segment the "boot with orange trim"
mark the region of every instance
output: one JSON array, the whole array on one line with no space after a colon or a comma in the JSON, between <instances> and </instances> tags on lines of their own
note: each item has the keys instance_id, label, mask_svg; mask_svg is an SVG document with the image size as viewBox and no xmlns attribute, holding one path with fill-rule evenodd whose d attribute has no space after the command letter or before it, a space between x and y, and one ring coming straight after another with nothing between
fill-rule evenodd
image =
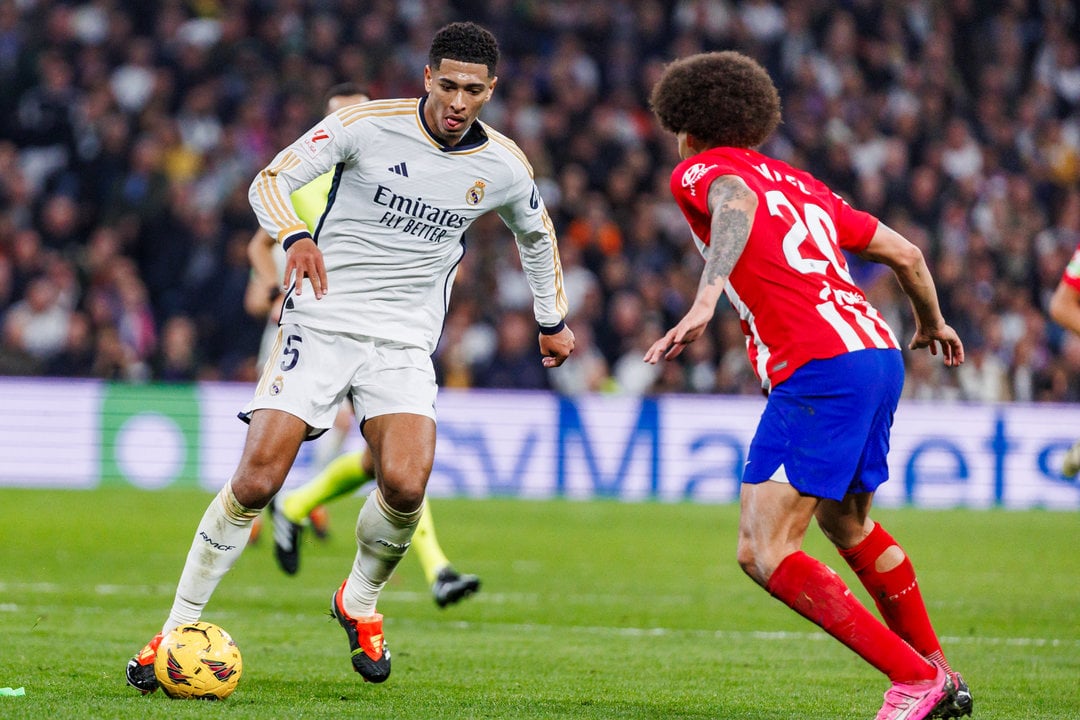
<instances>
[{"instance_id":1,"label":"boot with orange trim","mask_svg":"<svg viewBox=\"0 0 1080 720\"><path fill-rule=\"evenodd\" d=\"M375 683L382 683L389 677L391 669L391 655L384 637L382 627L383 616L379 613L361 618L352 618L344 610L342 596L347 579L334 594L332 599L331 614L343 628L348 636L351 652L351 660L354 670L368 682Z\"/></svg>"},{"instance_id":2,"label":"boot with orange trim","mask_svg":"<svg viewBox=\"0 0 1080 720\"><path fill-rule=\"evenodd\" d=\"M163 634L159 632L134 656L129 661L126 668L126 677L128 684L136 688L145 695L153 692L159 687L154 670L154 663L158 648L163 638Z\"/></svg>"}]
</instances>

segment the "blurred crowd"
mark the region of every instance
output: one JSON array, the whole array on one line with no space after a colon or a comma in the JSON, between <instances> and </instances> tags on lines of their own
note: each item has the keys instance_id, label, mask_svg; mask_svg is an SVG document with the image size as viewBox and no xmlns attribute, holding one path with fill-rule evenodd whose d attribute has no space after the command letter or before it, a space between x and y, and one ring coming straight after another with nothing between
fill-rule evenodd
<instances>
[{"instance_id":1,"label":"blurred crowd","mask_svg":"<svg viewBox=\"0 0 1080 720\"><path fill-rule=\"evenodd\" d=\"M667 187L677 156L674 138L660 130L647 107L648 92L666 61L700 51L738 48L766 64L782 92L784 123L762 151L803 167L922 247L935 275L945 314L967 343L968 363L948 373L926 353L906 353L908 397L986 401L1072 401L1080 399L1080 343L1047 319L1047 301L1080 237L1080 13L1077 2L1058 0L769 1L765 0L484 0L95 0L0 0L0 247L0 374L90 377L134 382L256 379L263 319L245 314L243 298L250 271L244 250L257 225L245 198L250 180L269 159L318 120L327 88L342 81L359 81L377 98L419 96L430 37L445 22L471 18L495 32L503 51L498 88L480 118L516 140L530 158L557 231L578 349L565 367L545 372L538 361L531 303L512 237L495 215L472 226L436 363L446 386L548 388L565 393L758 393L737 318L725 303L710 331L676 362L648 366L643 351L682 315L695 292L703 265ZM890 272L852 258L854 276L903 340L912 334L912 315Z\"/></svg>"}]
</instances>

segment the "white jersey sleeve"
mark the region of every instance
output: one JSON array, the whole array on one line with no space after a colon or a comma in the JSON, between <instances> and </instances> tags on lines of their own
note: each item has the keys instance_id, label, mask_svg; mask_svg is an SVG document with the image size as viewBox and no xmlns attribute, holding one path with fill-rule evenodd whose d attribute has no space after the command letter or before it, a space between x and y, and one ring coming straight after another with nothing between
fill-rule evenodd
<instances>
[{"instance_id":1,"label":"white jersey sleeve","mask_svg":"<svg viewBox=\"0 0 1080 720\"><path fill-rule=\"evenodd\" d=\"M534 299L534 315L540 326L553 327L564 319L568 311L568 305L563 286L563 280L554 227L534 180L531 165L522 151L508 138L485 126L490 139L503 147L521 163L515 169L515 180L508 189L506 199L496 211L515 236L523 269L527 277Z\"/></svg>"},{"instance_id":2,"label":"white jersey sleeve","mask_svg":"<svg viewBox=\"0 0 1080 720\"><path fill-rule=\"evenodd\" d=\"M346 133L339 115L335 113L328 116L283 150L256 176L249 189L249 201L262 227L280 243L310 234L306 223L301 219L292 203L291 194L315 179L329 172L353 154L356 133Z\"/></svg>"}]
</instances>

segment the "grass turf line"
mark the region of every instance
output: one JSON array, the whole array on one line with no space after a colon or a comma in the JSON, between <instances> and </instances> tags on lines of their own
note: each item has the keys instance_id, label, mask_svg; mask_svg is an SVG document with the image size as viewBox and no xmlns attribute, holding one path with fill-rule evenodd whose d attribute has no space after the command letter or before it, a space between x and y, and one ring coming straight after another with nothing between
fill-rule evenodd
<instances>
[{"instance_id":1,"label":"grass turf line","mask_svg":"<svg viewBox=\"0 0 1080 720\"><path fill-rule=\"evenodd\" d=\"M361 498L348 498L331 506L331 538L325 543L305 534L300 574L287 578L273 564L269 533L247 551L219 588L203 618L224 625L239 642L246 666L239 690L222 704L171 701L159 693L143 698L124 684L123 665L163 622L195 525L212 495L195 491L148 492L114 488L91 491L0 491L0 687L26 687L25 697L0 697L1 718L339 718L630 718L825 719L873 717L887 684L884 678L744 578L734 562L737 507L643 503L435 499L432 504L440 539L459 570L479 573L484 585L479 595L442 612L431 601L416 559L406 557L381 600L395 673L384 686L366 685L351 671L344 634L327 616L331 593L347 572L354 549L353 526ZM1075 553L1076 513L889 509L874 513L910 552L948 657L972 684L979 720L1080 718L1080 557ZM866 594L814 527L805 548L838 570L866 603Z\"/></svg>"}]
</instances>

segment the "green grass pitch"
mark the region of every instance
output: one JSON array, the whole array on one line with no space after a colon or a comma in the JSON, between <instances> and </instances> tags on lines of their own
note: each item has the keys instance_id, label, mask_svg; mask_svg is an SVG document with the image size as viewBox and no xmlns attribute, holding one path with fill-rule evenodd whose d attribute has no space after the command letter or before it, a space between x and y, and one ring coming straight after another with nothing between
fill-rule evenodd
<instances>
[{"instance_id":1,"label":"green grass pitch","mask_svg":"<svg viewBox=\"0 0 1080 720\"><path fill-rule=\"evenodd\" d=\"M124 684L123 665L164 621L195 525L211 496L205 492L107 489L91 491L0 491L0 687L26 688L23 697L0 697L0 718L376 718L716 718L730 720L872 718L888 681L743 577L735 563L736 506L599 502L436 499L432 504L440 539L459 570L478 573L484 582L480 594L444 611L434 606L415 559L406 557L379 602L395 667L385 685L366 685L351 670L344 634L327 615L331 593L346 575L354 550L352 528L361 498L347 498L331 507L331 537L324 543L305 536L300 574L286 578L273 562L269 534L249 549L222 583L203 616L232 632L246 665L238 691L224 702L173 701L158 693L144 698ZM909 550L946 653L971 684L978 720L1080 719L1080 518L1076 513L885 509L875 514ZM854 577L812 527L806 549L835 567L854 588Z\"/></svg>"}]
</instances>

